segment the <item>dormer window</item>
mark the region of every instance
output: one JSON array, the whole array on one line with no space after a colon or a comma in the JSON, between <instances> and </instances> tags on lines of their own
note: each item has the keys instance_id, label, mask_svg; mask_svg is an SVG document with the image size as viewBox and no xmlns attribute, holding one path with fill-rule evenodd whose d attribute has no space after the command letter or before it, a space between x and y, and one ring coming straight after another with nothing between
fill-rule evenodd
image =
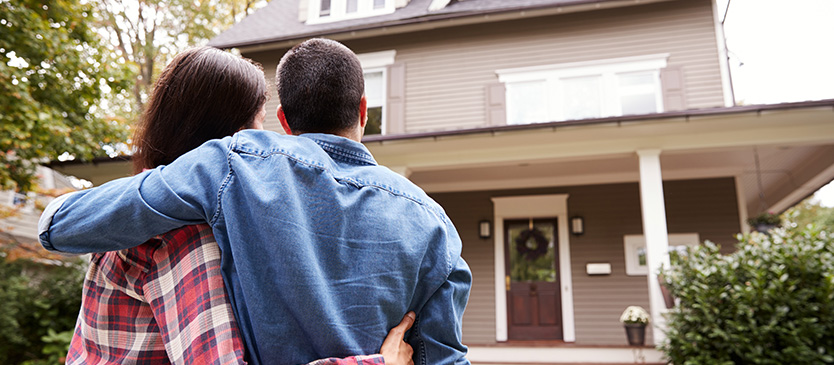
<instances>
[{"instance_id":1,"label":"dormer window","mask_svg":"<svg viewBox=\"0 0 834 365\"><path fill-rule=\"evenodd\" d=\"M310 2L308 8L309 14L307 23L312 24L330 22L388 14L394 12L395 8L394 0L301 0Z\"/></svg>"}]
</instances>

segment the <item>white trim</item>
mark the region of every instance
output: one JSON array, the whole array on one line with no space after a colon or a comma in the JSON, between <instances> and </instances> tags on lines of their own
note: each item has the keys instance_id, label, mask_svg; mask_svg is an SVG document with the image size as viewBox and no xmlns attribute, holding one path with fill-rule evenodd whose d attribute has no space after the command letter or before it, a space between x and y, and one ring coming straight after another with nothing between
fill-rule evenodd
<instances>
[{"instance_id":1,"label":"white trim","mask_svg":"<svg viewBox=\"0 0 834 365\"><path fill-rule=\"evenodd\" d=\"M635 363L666 363L664 356L659 350L648 348L616 348L594 347L505 347L483 346L469 346L467 359L480 365L497 364L556 364L565 363L575 364L579 363L612 364Z\"/></svg>"},{"instance_id":2,"label":"white trim","mask_svg":"<svg viewBox=\"0 0 834 365\"><path fill-rule=\"evenodd\" d=\"M717 4L717 0L713 0L712 5L714 21L714 28L716 40L716 44L718 51L718 58L725 106L730 107L735 105L735 102L733 92L732 81L730 76L728 51L726 43L726 38L724 34L724 29L720 19Z\"/></svg>"},{"instance_id":3,"label":"white trim","mask_svg":"<svg viewBox=\"0 0 834 365\"><path fill-rule=\"evenodd\" d=\"M744 189L740 176L736 175L734 178L734 182L736 190L738 208L738 212L740 227L742 233L746 234L750 233L750 227L747 221L749 214L747 208L747 204L746 195Z\"/></svg>"},{"instance_id":4,"label":"white trim","mask_svg":"<svg viewBox=\"0 0 834 365\"><path fill-rule=\"evenodd\" d=\"M606 72L625 72L658 69L666 67L667 60L670 56L669 52L668 53L656 54L586 61L573 62L556 64L503 69L496 70L500 82L507 82L524 81L538 79L535 77L525 78L523 74L541 74L553 72L559 74L560 77L567 77Z\"/></svg>"},{"instance_id":5,"label":"white trim","mask_svg":"<svg viewBox=\"0 0 834 365\"><path fill-rule=\"evenodd\" d=\"M371 52L367 53L357 54L357 58L358 58L363 69L378 68L388 66L394 63L396 55L396 50L385 50L387 51Z\"/></svg>"},{"instance_id":6,"label":"white trim","mask_svg":"<svg viewBox=\"0 0 834 365\"><path fill-rule=\"evenodd\" d=\"M556 217L558 227L559 271L561 288L560 292L562 311L563 341L568 342L575 342L575 327L569 237L568 226L567 194L555 194L553 195L541 195L502 197L496 197L491 199L494 205L494 245L496 325L496 341L502 342L508 340L507 315L507 302L505 286L504 228L503 223L505 219L526 218Z\"/></svg>"},{"instance_id":7,"label":"white trim","mask_svg":"<svg viewBox=\"0 0 834 365\"><path fill-rule=\"evenodd\" d=\"M430 12L440 10L446 7L450 2L450 0L432 0L432 1L429 6L428 9Z\"/></svg>"},{"instance_id":8,"label":"white trim","mask_svg":"<svg viewBox=\"0 0 834 365\"><path fill-rule=\"evenodd\" d=\"M649 274L648 265L639 265L639 259L637 255L637 249L646 247L646 240L644 235L624 235L624 243L625 265L626 275L631 276L645 276ZM668 234L669 247L680 246L687 246L694 247L700 244L699 233L683 233L679 234Z\"/></svg>"},{"instance_id":9,"label":"white trim","mask_svg":"<svg viewBox=\"0 0 834 365\"><path fill-rule=\"evenodd\" d=\"M640 193L643 230L647 248L646 252L648 268L647 283L649 290L650 309L654 342L658 344L665 342L665 319L663 315L666 311L665 302L657 278L658 270L662 267L669 267L669 257L668 252L669 246L660 156L661 151L657 149L637 150L639 158L640 184Z\"/></svg>"},{"instance_id":10,"label":"white trim","mask_svg":"<svg viewBox=\"0 0 834 365\"><path fill-rule=\"evenodd\" d=\"M380 9L373 9L373 0L358 0L357 11L354 13L346 14L346 0L331 0L330 15L322 17L320 14L321 0L308 0L308 14L306 24L317 24L328 23L351 19L363 18L382 15L393 13L396 9L394 0L385 0L385 6Z\"/></svg>"}]
</instances>

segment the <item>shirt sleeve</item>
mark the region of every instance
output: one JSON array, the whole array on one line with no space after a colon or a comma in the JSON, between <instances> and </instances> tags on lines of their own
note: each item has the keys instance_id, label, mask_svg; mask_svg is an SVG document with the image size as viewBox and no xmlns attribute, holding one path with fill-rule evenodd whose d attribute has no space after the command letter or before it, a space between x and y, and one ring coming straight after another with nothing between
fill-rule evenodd
<instances>
[{"instance_id":1,"label":"shirt sleeve","mask_svg":"<svg viewBox=\"0 0 834 365\"><path fill-rule=\"evenodd\" d=\"M439 364L471 364L466 358L467 347L462 344L462 318L468 299L472 281L472 277L470 269L464 260L458 256L447 279L429 299L421 311L407 340L414 350L414 360L416 365Z\"/></svg>"},{"instance_id":2,"label":"shirt sleeve","mask_svg":"<svg viewBox=\"0 0 834 365\"><path fill-rule=\"evenodd\" d=\"M134 176L115 180L95 188L73 193L69 196L56 199L47 208L39 221L39 240L47 250L71 253L86 253L112 251L135 247L152 237L182 226L211 221L216 214L220 189L224 182L231 177L228 159L232 136L219 140L212 140L182 156L168 166L161 166Z\"/></svg>"}]
</instances>

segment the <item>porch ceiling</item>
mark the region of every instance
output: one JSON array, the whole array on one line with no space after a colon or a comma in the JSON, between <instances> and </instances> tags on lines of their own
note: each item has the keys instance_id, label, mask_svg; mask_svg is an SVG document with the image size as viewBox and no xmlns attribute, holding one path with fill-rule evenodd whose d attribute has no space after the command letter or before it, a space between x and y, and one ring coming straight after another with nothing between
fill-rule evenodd
<instances>
[{"instance_id":1,"label":"porch ceiling","mask_svg":"<svg viewBox=\"0 0 834 365\"><path fill-rule=\"evenodd\" d=\"M639 181L638 162L635 152L642 149L660 149L663 177L668 180L725 177L737 177L740 193L751 215L765 209L780 211L794 204L834 178L834 109L829 106L800 109L762 111L734 114L697 117L674 117L624 123L546 127L534 129L432 137L404 140L365 142L380 163L401 171L408 171L411 180L429 192L461 191L632 182ZM759 203L759 175L766 204ZM758 153L760 167L757 171L755 159Z\"/></svg>"}]
</instances>

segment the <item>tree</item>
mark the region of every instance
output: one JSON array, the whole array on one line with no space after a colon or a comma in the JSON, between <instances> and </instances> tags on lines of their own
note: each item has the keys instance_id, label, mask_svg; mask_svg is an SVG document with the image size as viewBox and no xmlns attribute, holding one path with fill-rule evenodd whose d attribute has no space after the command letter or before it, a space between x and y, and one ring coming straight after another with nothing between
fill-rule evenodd
<instances>
[{"instance_id":1,"label":"tree","mask_svg":"<svg viewBox=\"0 0 834 365\"><path fill-rule=\"evenodd\" d=\"M22 191L32 190L36 164L66 154L80 158L88 158L114 151L114 144L127 140L127 125L124 119L106 116L99 103L105 95L117 95L130 84L124 64L118 63L110 56L92 25L94 21L91 7L76 0L0 0L0 189L16 189Z\"/></svg>"},{"instance_id":2,"label":"tree","mask_svg":"<svg viewBox=\"0 0 834 365\"><path fill-rule=\"evenodd\" d=\"M834 207L825 207L812 197L804 200L795 206L789 209L783 214L783 218L794 223L799 227L806 227L809 223L821 228L830 230L834 229Z\"/></svg>"},{"instance_id":3,"label":"tree","mask_svg":"<svg viewBox=\"0 0 834 365\"><path fill-rule=\"evenodd\" d=\"M96 10L101 21L100 25L107 35L110 42L118 51L117 56L120 60L134 69L131 110L137 114L142 110L155 80L162 68L174 55L188 47L201 44L241 19L257 8L266 4L269 0L105 0L96 2Z\"/></svg>"}]
</instances>

